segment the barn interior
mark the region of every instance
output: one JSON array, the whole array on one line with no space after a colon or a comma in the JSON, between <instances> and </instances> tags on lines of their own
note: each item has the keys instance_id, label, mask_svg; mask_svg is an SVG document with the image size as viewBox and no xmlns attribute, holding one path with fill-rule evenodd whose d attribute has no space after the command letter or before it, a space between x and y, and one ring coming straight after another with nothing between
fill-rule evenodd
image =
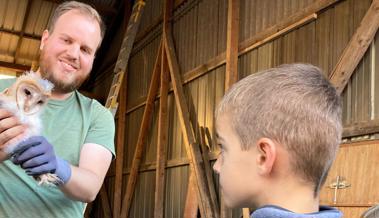
<instances>
[{"instance_id":1,"label":"barn interior","mask_svg":"<svg viewBox=\"0 0 379 218\"><path fill-rule=\"evenodd\" d=\"M99 101L114 113L116 129L115 145L116 155L95 201L87 205L84 217L144 218L149 217L198 217L247 218L255 208L231 209L224 206L217 175L211 170L219 152L215 137L214 112L217 104L232 84L249 75L281 64L303 62L319 66L341 94L343 106L343 126L342 143L320 195L321 204L336 207L341 210L346 218L357 218L370 208L379 204L379 76L379 0L143 0L79 0L93 6L101 15L107 27L105 37L97 53L90 76L80 88L80 92ZM62 0L0 0L0 75L5 78L19 76L25 71L38 69L40 41L52 12Z\"/></svg>"}]
</instances>

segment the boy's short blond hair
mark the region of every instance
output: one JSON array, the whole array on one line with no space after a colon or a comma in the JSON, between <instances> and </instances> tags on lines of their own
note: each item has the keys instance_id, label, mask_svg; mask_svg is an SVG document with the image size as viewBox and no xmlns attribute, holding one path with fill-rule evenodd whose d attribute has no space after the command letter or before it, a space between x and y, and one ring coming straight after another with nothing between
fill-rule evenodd
<instances>
[{"instance_id":1,"label":"boy's short blond hair","mask_svg":"<svg viewBox=\"0 0 379 218\"><path fill-rule=\"evenodd\" d=\"M290 157L292 170L304 180L315 185L315 195L324 182L338 149L341 137L342 128L341 121L341 102L336 90L324 76L319 68L308 64L287 64L250 75L233 85L225 95L216 109L216 118L226 112L231 120L232 127L240 138L243 149L248 149L260 138L265 137L273 139L283 145L289 153Z\"/></svg>"}]
</instances>

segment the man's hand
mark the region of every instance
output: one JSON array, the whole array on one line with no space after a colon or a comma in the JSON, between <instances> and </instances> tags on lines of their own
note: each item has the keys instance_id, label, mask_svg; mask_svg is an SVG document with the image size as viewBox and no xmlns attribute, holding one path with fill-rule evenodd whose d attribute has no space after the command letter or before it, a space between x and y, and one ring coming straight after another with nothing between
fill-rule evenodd
<instances>
[{"instance_id":1,"label":"man's hand","mask_svg":"<svg viewBox=\"0 0 379 218\"><path fill-rule=\"evenodd\" d=\"M53 146L42 136L34 136L36 137L31 137L18 145L20 149L12 158L13 163L20 166L25 170L28 175L34 176L43 174L48 173L53 173L57 175L61 180L63 184L67 183L71 176L71 168L68 162L56 156L54 150Z\"/></svg>"},{"instance_id":2,"label":"man's hand","mask_svg":"<svg viewBox=\"0 0 379 218\"><path fill-rule=\"evenodd\" d=\"M25 126L21 124L17 118L11 113L8 111L4 109L0 108L0 148L8 144L12 144L13 141L17 141L22 135L26 128Z\"/></svg>"}]
</instances>

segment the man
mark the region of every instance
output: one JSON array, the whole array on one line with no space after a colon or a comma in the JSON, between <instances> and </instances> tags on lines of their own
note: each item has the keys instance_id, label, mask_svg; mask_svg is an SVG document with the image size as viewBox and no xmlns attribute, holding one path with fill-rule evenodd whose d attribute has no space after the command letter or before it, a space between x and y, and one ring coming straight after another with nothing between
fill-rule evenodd
<instances>
[{"instance_id":1,"label":"man","mask_svg":"<svg viewBox=\"0 0 379 218\"><path fill-rule=\"evenodd\" d=\"M85 204L94 200L101 186L114 154L114 122L111 113L102 106L97 101L89 99L80 94L77 89L89 75L92 68L95 54L101 43L104 33L103 23L98 13L91 7L82 3L71 1L60 4L52 16L48 25L48 29L43 32L41 44L40 68L37 73L49 80L55 85L51 98L42 114L43 130L42 136L33 137L23 142L29 148L20 152L10 161L6 155L0 155L1 162L0 169L0 217L82 217ZM9 112L0 108L0 148L5 146L22 137L23 131L29 127L23 125ZM61 182L56 186L39 186L32 176L48 172L56 173ZM0 82L0 89L3 90L15 81Z\"/></svg>"}]
</instances>

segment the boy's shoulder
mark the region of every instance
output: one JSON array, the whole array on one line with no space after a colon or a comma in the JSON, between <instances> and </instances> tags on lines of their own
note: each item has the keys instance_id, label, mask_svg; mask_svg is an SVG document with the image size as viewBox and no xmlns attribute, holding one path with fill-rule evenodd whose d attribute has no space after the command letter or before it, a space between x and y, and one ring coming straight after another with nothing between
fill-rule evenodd
<instances>
[{"instance_id":1,"label":"boy's shoulder","mask_svg":"<svg viewBox=\"0 0 379 218\"><path fill-rule=\"evenodd\" d=\"M284 208L279 207L274 205L268 205L261 207L256 210L251 214L251 218L271 218L275 217L286 218L296 218L300 217L305 218L342 218L342 212L334 208L326 206L320 206L319 211L319 212L305 214L301 214L295 213Z\"/></svg>"}]
</instances>

